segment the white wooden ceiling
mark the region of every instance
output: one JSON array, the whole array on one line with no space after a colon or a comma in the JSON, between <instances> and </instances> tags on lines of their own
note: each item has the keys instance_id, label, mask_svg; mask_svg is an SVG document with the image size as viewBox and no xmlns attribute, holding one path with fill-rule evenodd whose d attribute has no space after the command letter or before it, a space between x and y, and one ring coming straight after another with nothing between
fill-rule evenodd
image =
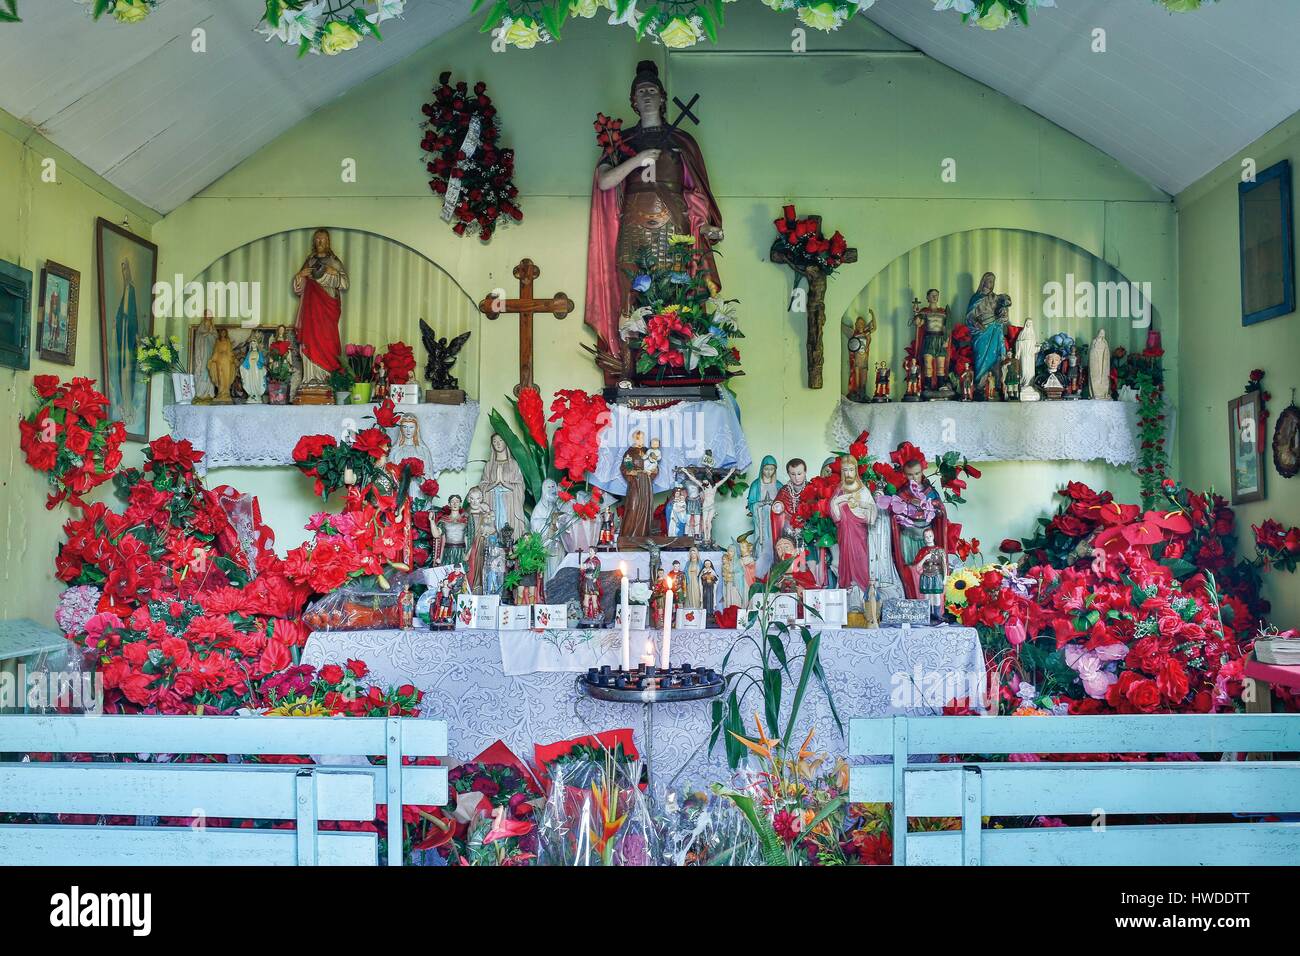
<instances>
[{"instance_id":1,"label":"white wooden ceiling","mask_svg":"<svg viewBox=\"0 0 1300 956\"><path fill-rule=\"evenodd\" d=\"M307 116L370 77L399 62L469 18L469 0L409 0L404 20L385 23L383 42L366 39L357 49L332 57L311 54L299 60L295 51L254 31L266 6L261 0L167 0L142 24L93 23L83 7L69 0L19 0L22 24L0 24L0 107L30 125L114 185L155 210L169 212ZM199 26L206 31L206 53L192 52L192 31Z\"/></svg>"},{"instance_id":2,"label":"white wooden ceiling","mask_svg":"<svg viewBox=\"0 0 1300 956\"><path fill-rule=\"evenodd\" d=\"M72 0L22 0L23 25L0 25L0 107L31 126L128 194L162 213L172 210L311 113L469 19L469 0L409 0L404 22L389 23L383 43L367 40L358 49L336 57L296 58L292 52L255 34L261 0L169 0L143 25L94 24ZM931 0L879 0L866 15L897 37L965 75L991 86L1096 146L1168 193L1178 192L1300 108L1300 0L1225 0L1193 14L1170 15L1150 0L1058 0L1058 7L1036 10L1031 28L988 32L963 25L957 15L933 13ZM208 53L191 52L191 30L204 27ZM1093 29L1105 29L1107 52L1092 52ZM769 13L772 29L788 36L790 22Z\"/></svg>"},{"instance_id":3,"label":"white wooden ceiling","mask_svg":"<svg viewBox=\"0 0 1300 956\"><path fill-rule=\"evenodd\" d=\"M1187 14L1171 14L1151 0L1057 0L1057 7L1032 10L1030 27L986 31L963 24L958 15L934 13L928 0L878 0L866 15L886 30L952 68L1003 93L1088 142L1171 195L1180 191L1300 109L1300 0L1222 0ZM1092 53L1093 30L1104 29L1107 53Z\"/></svg>"}]
</instances>

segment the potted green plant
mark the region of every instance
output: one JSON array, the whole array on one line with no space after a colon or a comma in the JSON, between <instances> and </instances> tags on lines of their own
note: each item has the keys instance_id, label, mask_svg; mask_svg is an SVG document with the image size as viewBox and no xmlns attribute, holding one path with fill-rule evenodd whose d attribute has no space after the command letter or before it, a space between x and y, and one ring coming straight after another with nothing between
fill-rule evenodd
<instances>
[{"instance_id":1,"label":"potted green plant","mask_svg":"<svg viewBox=\"0 0 1300 956\"><path fill-rule=\"evenodd\" d=\"M333 391L336 405L347 405L350 401L354 378L344 365L329 373L329 386Z\"/></svg>"},{"instance_id":2,"label":"potted green plant","mask_svg":"<svg viewBox=\"0 0 1300 956\"><path fill-rule=\"evenodd\" d=\"M347 344L345 348L346 365L353 379L351 389L353 404L365 404L370 403L376 368L375 349L372 345Z\"/></svg>"}]
</instances>

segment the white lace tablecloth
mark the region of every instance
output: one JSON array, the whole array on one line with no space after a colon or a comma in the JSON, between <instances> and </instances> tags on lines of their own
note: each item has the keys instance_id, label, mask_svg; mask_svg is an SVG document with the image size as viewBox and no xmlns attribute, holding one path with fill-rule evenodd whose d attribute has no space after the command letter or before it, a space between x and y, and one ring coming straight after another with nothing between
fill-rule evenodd
<instances>
[{"instance_id":1,"label":"white lace tablecloth","mask_svg":"<svg viewBox=\"0 0 1300 956\"><path fill-rule=\"evenodd\" d=\"M842 400L830 424L831 447L844 450L864 430L869 432L873 453L882 456L906 439L930 456L958 450L972 461L1074 460L1078 461L1103 460L1114 466L1134 465L1138 457L1138 406L1136 402L1095 400L1020 402L930 402L862 404Z\"/></svg>"},{"instance_id":2,"label":"white lace tablecloth","mask_svg":"<svg viewBox=\"0 0 1300 956\"><path fill-rule=\"evenodd\" d=\"M497 631L386 631L312 633L304 649L303 662L314 666L360 659L370 667L369 681L384 686L411 683L424 692L422 716L447 720L451 757L462 760L471 758L502 738L520 757L531 758L533 743L548 743L610 728L634 727L638 746L643 746L642 706L597 702L578 693L574 674L550 672L509 675L503 672L500 636ZM849 718L900 714L936 714L953 697L981 695L986 671L975 630L958 627L823 631L821 643L822 663L846 734ZM703 783L728 779L722 745L709 757L710 703L706 702L655 706L653 751L655 786L662 790L681 769L678 783ZM736 631L674 631L671 655L675 661L717 667L736 639ZM796 730L799 740L815 727L815 744L831 754L845 755L847 748L819 686L808 690ZM575 632L604 658L620 645L618 631ZM753 644L744 643L733 655L728 669L738 670L757 662ZM545 642L558 637L526 632L506 632L510 637ZM762 708L761 699L752 692L744 703L745 711ZM786 703L793 693L793 681L787 680Z\"/></svg>"},{"instance_id":3,"label":"white lace tablecloth","mask_svg":"<svg viewBox=\"0 0 1300 956\"><path fill-rule=\"evenodd\" d=\"M245 467L293 465L292 452L300 437L322 433L338 438L347 427L360 430L373 424L374 405L273 406L269 405L172 405L165 406L163 414L174 440L189 440L195 448L206 452L198 467L201 475L211 468L228 466ZM419 421L421 438L432 454L435 474L464 469L479 412L479 403L470 401L458 406L427 404L397 406L400 412L414 414Z\"/></svg>"},{"instance_id":4,"label":"white lace tablecloth","mask_svg":"<svg viewBox=\"0 0 1300 956\"><path fill-rule=\"evenodd\" d=\"M656 492L666 491L675 484L674 469L680 466L698 466L706 450L712 452L715 466L726 470L734 466L743 473L753 461L742 427L734 398L724 391L724 398L714 402L682 402L665 409L653 410L634 409L624 405L612 405L610 409L610 425L602 432L597 466L592 475L592 482L602 489L618 496L626 495L627 485L620 472L623 454L634 431L644 431L647 448L656 437L661 442L661 459L653 487Z\"/></svg>"}]
</instances>

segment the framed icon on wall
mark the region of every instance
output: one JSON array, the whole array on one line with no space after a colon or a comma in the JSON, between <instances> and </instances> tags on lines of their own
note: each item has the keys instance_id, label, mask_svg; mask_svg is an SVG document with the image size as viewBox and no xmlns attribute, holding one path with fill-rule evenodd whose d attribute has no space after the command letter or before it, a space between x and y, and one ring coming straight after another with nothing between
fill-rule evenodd
<instances>
[{"instance_id":1,"label":"framed icon on wall","mask_svg":"<svg viewBox=\"0 0 1300 956\"><path fill-rule=\"evenodd\" d=\"M1229 404L1229 436L1231 505L1236 505L1265 500L1265 437L1260 426L1262 407L1260 391L1252 391L1232 399Z\"/></svg>"},{"instance_id":2,"label":"framed icon on wall","mask_svg":"<svg viewBox=\"0 0 1300 956\"><path fill-rule=\"evenodd\" d=\"M41 273L40 294L37 316L36 345L41 359L66 365L75 365L80 286L80 272L48 259Z\"/></svg>"}]
</instances>

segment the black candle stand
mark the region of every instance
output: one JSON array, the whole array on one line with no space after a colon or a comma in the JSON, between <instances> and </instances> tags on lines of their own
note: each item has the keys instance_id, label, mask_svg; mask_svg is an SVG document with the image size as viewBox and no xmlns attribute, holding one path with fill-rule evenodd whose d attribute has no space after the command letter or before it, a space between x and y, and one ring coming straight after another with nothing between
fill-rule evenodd
<instances>
[{"instance_id":1,"label":"black candle stand","mask_svg":"<svg viewBox=\"0 0 1300 956\"><path fill-rule=\"evenodd\" d=\"M578 675L576 682L579 692L596 700L612 703L641 704L643 709L644 735L642 754L645 760L650 794L654 793L652 770L653 760L654 705L704 700L720 696L724 692L726 683L722 675L710 668L696 667L684 663L661 669L653 665L640 664L633 670L603 666Z\"/></svg>"}]
</instances>

